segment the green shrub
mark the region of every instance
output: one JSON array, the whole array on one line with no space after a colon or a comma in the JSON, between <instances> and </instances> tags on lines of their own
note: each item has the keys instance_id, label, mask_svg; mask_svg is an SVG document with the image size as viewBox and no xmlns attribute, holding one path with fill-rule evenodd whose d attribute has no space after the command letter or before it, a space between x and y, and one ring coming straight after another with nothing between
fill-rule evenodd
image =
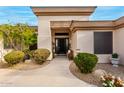
<instances>
[{"instance_id":1,"label":"green shrub","mask_svg":"<svg viewBox=\"0 0 124 93\"><path fill-rule=\"evenodd\" d=\"M35 61L36 62L39 64L41 64L46 61L50 54L50 51L47 49L39 49L35 50L33 54L33 58Z\"/></svg>"},{"instance_id":2,"label":"green shrub","mask_svg":"<svg viewBox=\"0 0 124 93\"><path fill-rule=\"evenodd\" d=\"M77 54L77 55L74 59L74 61L76 65L80 70L82 73L91 73L94 67L95 67L98 60L97 56L93 54L87 53L81 53Z\"/></svg>"},{"instance_id":3,"label":"green shrub","mask_svg":"<svg viewBox=\"0 0 124 93\"><path fill-rule=\"evenodd\" d=\"M26 59L30 59L33 58L33 54L35 50L32 50L26 49L22 51L26 54L24 55L27 56Z\"/></svg>"},{"instance_id":4,"label":"green shrub","mask_svg":"<svg viewBox=\"0 0 124 93\"><path fill-rule=\"evenodd\" d=\"M23 61L24 55L25 54L21 51L13 51L9 53L4 56L5 61L9 63L8 64L12 65L15 64L19 63L19 62Z\"/></svg>"},{"instance_id":5,"label":"green shrub","mask_svg":"<svg viewBox=\"0 0 124 93\"><path fill-rule=\"evenodd\" d=\"M29 49L25 49L22 51L26 54L29 54L30 50Z\"/></svg>"},{"instance_id":6,"label":"green shrub","mask_svg":"<svg viewBox=\"0 0 124 93\"><path fill-rule=\"evenodd\" d=\"M29 53L30 58L33 58L33 55L35 50L31 50Z\"/></svg>"},{"instance_id":7,"label":"green shrub","mask_svg":"<svg viewBox=\"0 0 124 93\"><path fill-rule=\"evenodd\" d=\"M30 59L30 50L29 49L26 49L24 50L23 51L25 55L24 58L24 61L28 59Z\"/></svg>"},{"instance_id":8,"label":"green shrub","mask_svg":"<svg viewBox=\"0 0 124 93\"><path fill-rule=\"evenodd\" d=\"M118 58L118 54L117 53L113 53L115 54L112 54L112 58Z\"/></svg>"}]
</instances>

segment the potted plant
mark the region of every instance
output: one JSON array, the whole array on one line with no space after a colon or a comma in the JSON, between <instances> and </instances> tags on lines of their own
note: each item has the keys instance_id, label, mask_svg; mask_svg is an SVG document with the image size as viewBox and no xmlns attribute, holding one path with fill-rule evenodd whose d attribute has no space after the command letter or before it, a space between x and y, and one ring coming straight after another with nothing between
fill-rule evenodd
<instances>
[{"instance_id":1,"label":"potted plant","mask_svg":"<svg viewBox=\"0 0 124 93\"><path fill-rule=\"evenodd\" d=\"M74 58L73 53L73 52L70 48L67 53L67 56L69 60L73 60L73 56Z\"/></svg>"},{"instance_id":2,"label":"potted plant","mask_svg":"<svg viewBox=\"0 0 124 93\"><path fill-rule=\"evenodd\" d=\"M118 67L119 62L120 58L118 54L116 53L114 53L113 55L112 53L111 62L113 65L113 66Z\"/></svg>"}]
</instances>

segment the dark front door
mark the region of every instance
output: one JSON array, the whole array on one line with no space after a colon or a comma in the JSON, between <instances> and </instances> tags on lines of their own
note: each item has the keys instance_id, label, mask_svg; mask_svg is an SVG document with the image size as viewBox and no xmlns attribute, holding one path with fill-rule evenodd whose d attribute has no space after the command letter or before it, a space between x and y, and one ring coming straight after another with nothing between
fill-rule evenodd
<instances>
[{"instance_id":1,"label":"dark front door","mask_svg":"<svg viewBox=\"0 0 124 93\"><path fill-rule=\"evenodd\" d=\"M66 53L68 49L68 38L56 38L56 47L55 45L56 49L55 47L56 53L57 54L66 54Z\"/></svg>"}]
</instances>

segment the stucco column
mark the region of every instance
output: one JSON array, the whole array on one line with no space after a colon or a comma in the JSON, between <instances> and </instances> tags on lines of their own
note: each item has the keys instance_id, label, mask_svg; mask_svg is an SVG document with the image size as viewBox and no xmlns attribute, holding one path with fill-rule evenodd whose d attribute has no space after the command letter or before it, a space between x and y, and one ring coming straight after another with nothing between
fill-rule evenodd
<instances>
[{"instance_id":1,"label":"stucco column","mask_svg":"<svg viewBox=\"0 0 124 93\"><path fill-rule=\"evenodd\" d=\"M113 49L114 49L113 53L118 53L120 57L120 64L124 65L124 27L119 29L118 29L113 32Z\"/></svg>"},{"instance_id":2,"label":"stucco column","mask_svg":"<svg viewBox=\"0 0 124 93\"><path fill-rule=\"evenodd\" d=\"M44 48L48 49L51 53L48 59L49 60L53 59L52 58L52 48L51 39L51 35L50 22L45 20L41 20L39 16L38 18L39 19L38 28L38 48Z\"/></svg>"}]
</instances>

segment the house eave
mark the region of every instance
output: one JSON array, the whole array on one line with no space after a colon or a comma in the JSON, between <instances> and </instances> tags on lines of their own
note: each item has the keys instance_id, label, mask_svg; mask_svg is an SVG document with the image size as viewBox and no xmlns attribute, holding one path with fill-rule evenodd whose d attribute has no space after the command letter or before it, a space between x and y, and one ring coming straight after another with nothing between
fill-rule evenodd
<instances>
[{"instance_id":1,"label":"house eave","mask_svg":"<svg viewBox=\"0 0 124 93\"><path fill-rule=\"evenodd\" d=\"M92 6L91 8L91 6L87 7L83 7L79 6L81 7L31 7L36 16L71 16L69 15L77 16L81 16L83 15L86 16L84 15L88 16L92 14L96 8L97 7Z\"/></svg>"},{"instance_id":2,"label":"house eave","mask_svg":"<svg viewBox=\"0 0 124 93\"><path fill-rule=\"evenodd\" d=\"M122 17L116 20L113 20L109 21L111 20L106 21L108 20L104 21L78 21L74 20L70 21L52 21L50 22L51 28L52 30L57 29L55 30L59 29L57 30L62 29L70 29L70 31L85 30L114 30L124 27L124 17Z\"/></svg>"}]
</instances>

